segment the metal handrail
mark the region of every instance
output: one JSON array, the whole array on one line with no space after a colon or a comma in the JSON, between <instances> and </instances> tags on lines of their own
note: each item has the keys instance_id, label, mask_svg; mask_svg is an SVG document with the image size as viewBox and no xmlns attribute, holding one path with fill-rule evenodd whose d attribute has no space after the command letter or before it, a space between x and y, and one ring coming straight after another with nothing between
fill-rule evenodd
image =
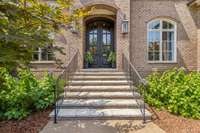
<instances>
[{"instance_id":1,"label":"metal handrail","mask_svg":"<svg viewBox=\"0 0 200 133\"><path fill-rule=\"evenodd\" d=\"M70 85L71 80L71 76L78 70L78 52L79 54L78 50L76 50L74 55L72 57L67 64L68 65L65 65L63 69L64 69L58 77L56 81L56 86L54 88L54 104L55 102L54 107L54 123L57 123L58 114L60 109L60 105L63 103L64 99L64 98L66 95L66 93Z\"/></svg>"},{"instance_id":2,"label":"metal handrail","mask_svg":"<svg viewBox=\"0 0 200 133\"><path fill-rule=\"evenodd\" d=\"M143 88L142 92L143 96L141 95L142 100L137 100L139 99L135 98L138 105L139 105L141 113L142 113L143 117L143 122L146 123L146 111L145 113L146 109L145 99L144 97L146 93L146 90L148 83L139 73L135 67L131 62L126 56L123 52L122 58L123 62L123 70L126 74L127 79L129 80L129 84L133 91L133 95L136 96L135 93L136 95L136 90L138 86L143 85L141 86L144 86L139 88Z\"/></svg>"}]
</instances>

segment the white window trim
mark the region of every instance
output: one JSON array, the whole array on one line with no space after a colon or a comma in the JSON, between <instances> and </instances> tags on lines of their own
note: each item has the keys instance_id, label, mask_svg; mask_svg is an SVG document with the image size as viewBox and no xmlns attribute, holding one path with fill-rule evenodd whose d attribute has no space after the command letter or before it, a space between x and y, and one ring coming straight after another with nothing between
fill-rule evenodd
<instances>
[{"instance_id":1,"label":"white window trim","mask_svg":"<svg viewBox=\"0 0 200 133\"><path fill-rule=\"evenodd\" d=\"M53 64L57 62L54 61L31 61L32 64Z\"/></svg>"},{"instance_id":2,"label":"white window trim","mask_svg":"<svg viewBox=\"0 0 200 133\"><path fill-rule=\"evenodd\" d=\"M155 19L149 22L148 21L147 28L147 57L146 55L147 59L147 62L150 63L157 63L155 64L159 63L157 64L162 63L177 63L177 23L169 19L165 19L161 18L163 19ZM160 50L161 54L159 54L160 58L160 60L158 61L150 61L149 58L149 33L151 31L160 31L158 32L163 33L165 31L173 31L174 33L174 54L173 52L174 59L171 61L163 61L162 56L162 34L160 34ZM150 24L156 21L160 21L160 28L158 29L149 29ZM164 21L168 22L174 25L174 29L163 29L162 26L163 28L163 24L162 22Z\"/></svg>"},{"instance_id":3,"label":"white window trim","mask_svg":"<svg viewBox=\"0 0 200 133\"><path fill-rule=\"evenodd\" d=\"M33 63L45 63L43 64L48 63L55 63L55 61L53 60L42 60L42 56L41 58L42 52L42 48L38 48L38 53L37 51L38 56L38 60L32 61L30 62Z\"/></svg>"}]
</instances>

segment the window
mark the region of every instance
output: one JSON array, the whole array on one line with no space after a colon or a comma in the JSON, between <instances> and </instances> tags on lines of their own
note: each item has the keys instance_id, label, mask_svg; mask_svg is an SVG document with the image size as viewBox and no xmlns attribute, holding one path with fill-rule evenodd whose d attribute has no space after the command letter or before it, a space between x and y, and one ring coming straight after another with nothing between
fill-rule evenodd
<instances>
[{"instance_id":1,"label":"window","mask_svg":"<svg viewBox=\"0 0 200 133\"><path fill-rule=\"evenodd\" d=\"M33 61L53 61L54 60L54 56L52 50L49 48L37 48L33 54L32 59L33 57Z\"/></svg>"},{"instance_id":2,"label":"window","mask_svg":"<svg viewBox=\"0 0 200 133\"><path fill-rule=\"evenodd\" d=\"M176 60L176 26L175 22L168 20L152 20L148 25L148 47L148 61L157 62L175 62Z\"/></svg>"}]
</instances>

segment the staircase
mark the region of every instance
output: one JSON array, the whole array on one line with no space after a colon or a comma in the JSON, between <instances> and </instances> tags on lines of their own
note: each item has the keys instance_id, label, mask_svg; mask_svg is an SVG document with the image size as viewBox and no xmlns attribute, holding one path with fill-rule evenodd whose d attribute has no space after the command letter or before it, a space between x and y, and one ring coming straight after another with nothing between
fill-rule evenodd
<instances>
[{"instance_id":1,"label":"staircase","mask_svg":"<svg viewBox=\"0 0 200 133\"><path fill-rule=\"evenodd\" d=\"M76 72L70 85L69 88L66 88L66 95L63 102L60 106L60 109L58 114L58 118L63 120L68 119L137 119L142 120L143 118L142 114L136 100L140 101L140 97L139 93L133 93L133 91L130 87L128 82L123 72L119 72L114 69L84 69ZM146 118L149 119L151 118L151 114L146 110ZM50 115L52 118L54 115L54 111Z\"/></svg>"}]
</instances>

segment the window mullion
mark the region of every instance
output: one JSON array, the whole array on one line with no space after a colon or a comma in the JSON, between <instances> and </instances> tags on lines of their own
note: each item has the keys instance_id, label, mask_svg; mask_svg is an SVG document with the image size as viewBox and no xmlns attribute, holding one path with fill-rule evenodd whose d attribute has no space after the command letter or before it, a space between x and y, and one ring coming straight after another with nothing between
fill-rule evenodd
<instances>
[{"instance_id":1,"label":"window mullion","mask_svg":"<svg viewBox=\"0 0 200 133\"><path fill-rule=\"evenodd\" d=\"M162 31L163 24L161 19L160 22L160 61L162 61L162 51L163 53L162 49L162 45L163 41L162 39L163 29Z\"/></svg>"},{"instance_id":2,"label":"window mullion","mask_svg":"<svg viewBox=\"0 0 200 133\"><path fill-rule=\"evenodd\" d=\"M38 50L38 53L39 61L41 61L41 52L42 54L41 49L40 47Z\"/></svg>"},{"instance_id":3,"label":"window mullion","mask_svg":"<svg viewBox=\"0 0 200 133\"><path fill-rule=\"evenodd\" d=\"M172 60L177 61L177 25L175 25L174 34L174 40L173 53L174 59Z\"/></svg>"},{"instance_id":4,"label":"window mullion","mask_svg":"<svg viewBox=\"0 0 200 133\"><path fill-rule=\"evenodd\" d=\"M45 60L49 61L49 53L47 49L47 59Z\"/></svg>"}]
</instances>

